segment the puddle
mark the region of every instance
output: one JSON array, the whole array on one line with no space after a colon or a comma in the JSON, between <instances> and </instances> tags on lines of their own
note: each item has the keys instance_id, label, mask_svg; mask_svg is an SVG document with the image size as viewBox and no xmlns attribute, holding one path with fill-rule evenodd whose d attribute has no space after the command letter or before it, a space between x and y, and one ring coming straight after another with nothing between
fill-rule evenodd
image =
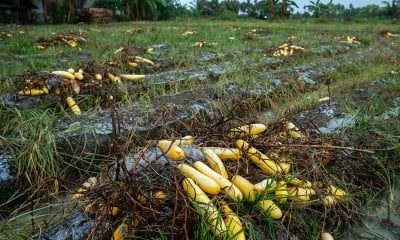
<instances>
[{"instance_id":1,"label":"puddle","mask_svg":"<svg viewBox=\"0 0 400 240\"><path fill-rule=\"evenodd\" d=\"M198 57L197 60L200 61L207 61L216 60L221 57L222 57L224 56L216 53L206 53L208 54L204 54Z\"/></svg>"},{"instance_id":2,"label":"puddle","mask_svg":"<svg viewBox=\"0 0 400 240\"><path fill-rule=\"evenodd\" d=\"M340 116L336 116L330 119L329 120L326 124L326 126L320 127L318 129L319 132L323 134L338 134L345 128L351 128L355 126L355 121L351 115L345 113L341 113Z\"/></svg>"},{"instance_id":3,"label":"puddle","mask_svg":"<svg viewBox=\"0 0 400 240\"><path fill-rule=\"evenodd\" d=\"M122 106L117 109L121 128L120 130L122 135L134 133L135 139L133 140L143 143L142 137L146 136L147 139L158 139L162 134L162 129L171 126L185 128L184 122L189 121L191 119L198 118L204 121L215 119L219 116L219 104L227 96L223 95L219 96L213 89L199 89L191 91L179 93L174 95L157 98L149 102L137 102L129 106ZM112 133L111 116L110 110L103 110L92 114L76 116L72 119L60 119L60 127L55 131L59 132L57 139L60 146L65 149L69 149L73 152L83 152L90 153L107 154ZM164 116L160 122L160 114Z\"/></svg>"},{"instance_id":4,"label":"puddle","mask_svg":"<svg viewBox=\"0 0 400 240\"><path fill-rule=\"evenodd\" d=\"M324 76L325 75L321 72L316 70L308 69L301 69L296 71L297 73L297 77L299 81L303 81L308 84L313 85L317 83L318 78L320 78Z\"/></svg>"},{"instance_id":5,"label":"puddle","mask_svg":"<svg viewBox=\"0 0 400 240\"><path fill-rule=\"evenodd\" d=\"M390 240L399 239L400 233L400 217L399 213L400 209L400 188L393 189L392 200L392 204L389 206L386 200L376 201L374 209L368 209L363 213L364 217L361 221L356 222L352 229L353 233L346 237L345 240L362 239L373 239Z\"/></svg>"},{"instance_id":6,"label":"puddle","mask_svg":"<svg viewBox=\"0 0 400 240\"><path fill-rule=\"evenodd\" d=\"M284 60L281 58L266 57L264 60L264 64L268 66L272 66L271 67L280 65L284 63Z\"/></svg>"},{"instance_id":7,"label":"puddle","mask_svg":"<svg viewBox=\"0 0 400 240\"><path fill-rule=\"evenodd\" d=\"M60 225L54 226L39 233L31 237L30 240L79 240L86 239L89 234L90 234L92 230L95 225L95 221L87 217L85 213L80 211L76 211L76 212L72 214Z\"/></svg>"},{"instance_id":8,"label":"puddle","mask_svg":"<svg viewBox=\"0 0 400 240\"><path fill-rule=\"evenodd\" d=\"M386 120L393 118L399 117L400 115L400 107L396 107L392 109L391 109L388 111L379 116L378 116L374 118Z\"/></svg>"},{"instance_id":9,"label":"puddle","mask_svg":"<svg viewBox=\"0 0 400 240\"><path fill-rule=\"evenodd\" d=\"M182 82L187 82L195 80L200 81L206 81L211 74L214 79L226 73L225 66L214 64L210 66L202 66L198 68L194 69L175 70L165 71L159 73L147 75L146 80L147 85L161 85L177 83Z\"/></svg>"},{"instance_id":10,"label":"puddle","mask_svg":"<svg viewBox=\"0 0 400 240\"><path fill-rule=\"evenodd\" d=\"M40 106L44 107L54 105L60 102L60 98L57 96L50 95L46 95L40 98L24 97L18 97L14 94L7 93L7 94L0 95L0 105L13 108L22 109L28 109L35 108Z\"/></svg>"},{"instance_id":11,"label":"puddle","mask_svg":"<svg viewBox=\"0 0 400 240\"><path fill-rule=\"evenodd\" d=\"M377 200L369 207L362 210L361 219L355 220L349 232L343 239L349 240L360 239L375 239L390 240L399 239L400 233L400 188L396 187L392 191L389 205L384 192L378 194L383 197ZM351 92L345 94L341 101L333 101L322 103L314 109L301 112L294 117L295 122L303 129L313 132L325 134L341 134L350 130L355 126L356 120L353 116L345 112L343 101L348 98L350 98L360 104L365 103L369 100L368 95L370 97L368 85L367 88L352 89ZM393 101L394 107L374 118L381 120L387 120L393 118L398 118L400 114L400 97L395 97ZM377 88L385 82L376 80L371 83ZM393 185L398 186L398 184Z\"/></svg>"},{"instance_id":12,"label":"puddle","mask_svg":"<svg viewBox=\"0 0 400 240\"><path fill-rule=\"evenodd\" d=\"M339 109L342 105L338 102L332 101L329 103L324 103L314 109L310 110L304 111L295 116L294 118L301 128L310 130L318 133L329 134L339 134L345 129L351 128L355 126L355 120L350 114L343 112Z\"/></svg>"},{"instance_id":13,"label":"puddle","mask_svg":"<svg viewBox=\"0 0 400 240\"><path fill-rule=\"evenodd\" d=\"M13 158L9 152L2 152L0 149L0 184L3 182L7 182L12 180L13 178L10 167L10 162Z\"/></svg>"}]
</instances>

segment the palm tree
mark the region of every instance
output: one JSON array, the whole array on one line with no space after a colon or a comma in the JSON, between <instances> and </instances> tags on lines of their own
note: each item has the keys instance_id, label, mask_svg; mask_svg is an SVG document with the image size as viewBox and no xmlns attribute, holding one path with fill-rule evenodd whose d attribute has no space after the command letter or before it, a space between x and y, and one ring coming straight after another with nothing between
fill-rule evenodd
<instances>
[{"instance_id":1,"label":"palm tree","mask_svg":"<svg viewBox=\"0 0 400 240\"><path fill-rule=\"evenodd\" d=\"M385 15L389 16L390 17L395 18L399 16L400 14L400 0L392 0L392 2L391 3L387 1L384 1L381 3L385 4Z\"/></svg>"},{"instance_id":2,"label":"palm tree","mask_svg":"<svg viewBox=\"0 0 400 240\"><path fill-rule=\"evenodd\" d=\"M275 15L275 7L276 1L274 0L268 0L268 6L270 18L271 17L273 18Z\"/></svg>"},{"instance_id":3,"label":"palm tree","mask_svg":"<svg viewBox=\"0 0 400 240\"><path fill-rule=\"evenodd\" d=\"M155 12L157 9L157 5L165 6L166 4L165 0L121 0L121 5L125 5L128 16L132 19L139 20L147 19L150 17L151 13Z\"/></svg>"}]
</instances>

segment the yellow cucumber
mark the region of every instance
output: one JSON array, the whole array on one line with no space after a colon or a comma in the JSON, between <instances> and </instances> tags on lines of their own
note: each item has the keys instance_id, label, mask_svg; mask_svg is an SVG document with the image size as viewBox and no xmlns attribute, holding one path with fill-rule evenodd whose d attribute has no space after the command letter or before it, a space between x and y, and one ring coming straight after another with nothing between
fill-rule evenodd
<instances>
[{"instance_id":1,"label":"yellow cucumber","mask_svg":"<svg viewBox=\"0 0 400 240\"><path fill-rule=\"evenodd\" d=\"M288 162L279 162L276 164L278 164L281 169L282 169L283 173L288 174L290 171L291 164Z\"/></svg>"},{"instance_id":2,"label":"yellow cucumber","mask_svg":"<svg viewBox=\"0 0 400 240\"><path fill-rule=\"evenodd\" d=\"M127 62L130 67L134 67L132 68L138 67L138 63L134 62Z\"/></svg>"},{"instance_id":3,"label":"yellow cucumber","mask_svg":"<svg viewBox=\"0 0 400 240\"><path fill-rule=\"evenodd\" d=\"M168 141L170 141L172 144L180 146L181 145L191 145L194 141L194 137L190 135L186 135L188 136L185 136L179 139L173 141L169 140L165 140Z\"/></svg>"},{"instance_id":4,"label":"yellow cucumber","mask_svg":"<svg viewBox=\"0 0 400 240\"><path fill-rule=\"evenodd\" d=\"M216 172L209 167L204 163L200 161L196 161L193 165L198 171L209 177L219 184L219 185L225 192L228 197L235 201L239 201L243 199L243 196L239 188L232 183L232 182L225 178L220 174Z\"/></svg>"},{"instance_id":5,"label":"yellow cucumber","mask_svg":"<svg viewBox=\"0 0 400 240\"><path fill-rule=\"evenodd\" d=\"M249 135L257 135L265 131L267 128L265 124L247 124L249 125L244 125L239 127L233 128L228 132L228 136L232 137L236 137L240 138Z\"/></svg>"},{"instance_id":6,"label":"yellow cucumber","mask_svg":"<svg viewBox=\"0 0 400 240\"><path fill-rule=\"evenodd\" d=\"M300 131L297 131L289 130L289 135L293 138L304 138L303 132L302 134Z\"/></svg>"},{"instance_id":7,"label":"yellow cucumber","mask_svg":"<svg viewBox=\"0 0 400 240\"><path fill-rule=\"evenodd\" d=\"M331 195L325 195L327 196L322 196L321 201L322 199L322 204L326 207L331 207L335 205L336 205L337 201L336 197Z\"/></svg>"},{"instance_id":8,"label":"yellow cucumber","mask_svg":"<svg viewBox=\"0 0 400 240\"><path fill-rule=\"evenodd\" d=\"M155 199L157 203L161 204L165 204L167 197L166 193L165 192L160 190L161 191L157 191L152 195L154 199Z\"/></svg>"},{"instance_id":9,"label":"yellow cucumber","mask_svg":"<svg viewBox=\"0 0 400 240\"><path fill-rule=\"evenodd\" d=\"M147 50L146 48L146 53L149 54L153 54L154 52L154 48L148 48Z\"/></svg>"},{"instance_id":10,"label":"yellow cucumber","mask_svg":"<svg viewBox=\"0 0 400 240\"><path fill-rule=\"evenodd\" d=\"M83 73L79 72L75 72L74 75L75 79L82 80L84 79Z\"/></svg>"},{"instance_id":11,"label":"yellow cucumber","mask_svg":"<svg viewBox=\"0 0 400 240\"><path fill-rule=\"evenodd\" d=\"M175 141L176 142L180 143L178 144L186 145L190 145L194 142L195 138L194 137L190 135L187 135L183 137L182 138Z\"/></svg>"},{"instance_id":12,"label":"yellow cucumber","mask_svg":"<svg viewBox=\"0 0 400 240\"><path fill-rule=\"evenodd\" d=\"M157 145L166 155L168 157L172 159L173 160L179 161L184 159L185 157L185 152L177 145L175 145L171 142L173 141L165 140L160 140Z\"/></svg>"},{"instance_id":13,"label":"yellow cucumber","mask_svg":"<svg viewBox=\"0 0 400 240\"><path fill-rule=\"evenodd\" d=\"M225 167L221 160L215 152L209 149L203 149L204 156L210 167L215 171L220 174L225 178L228 179L229 177Z\"/></svg>"},{"instance_id":14,"label":"yellow cucumber","mask_svg":"<svg viewBox=\"0 0 400 240\"><path fill-rule=\"evenodd\" d=\"M148 59L142 57L136 56L135 55L134 61L138 63L145 63L150 65L154 65L154 62Z\"/></svg>"},{"instance_id":15,"label":"yellow cucumber","mask_svg":"<svg viewBox=\"0 0 400 240\"><path fill-rule=\"evenodd\" d=\"M247 157L261 169L266 173L272 176L274 176L282 172L282 171L281 167L274 162L264 154L255 148L250 146L246 141L239 139L240 140L236 140L236 146L244 152L245 152Z\"/></svg>"},{"instance_id":16,"label":"yellow cucumber","mask_svg":"<svg viewBox=\"0 0 400 240\"><path fill-rule=\"evenodd\" d=\"M246 200L251 202L255 200L257 197L257 193L258 193L255 189L254 185L249 181L245 178L239 175L236 175L232 177L232 183L238 187L241 191L243 195Z\"/></svg>"},{"instance_id":17,"label":"yellow cucumber","mask_svg":"<svg viewBox=\"0 0 400 240\"><path fill-rule=\"evenodd\" d=\"M113 216L117 216L119 212L119 207L111 207L111 215Z\"/></svg>"},{"instance_id":18,"label":"yellow cucumber","mask_svg":"<svg viewBox=\"0 0 400 240\"><path fill-rule=\"evenodd\" d=\"M284 126L288 132L291 137L296 138L304 138L304 135L296 125L289 121L285 121L287 122L284 122Z\"/></svg>"},{"instance_id":19,"label":"yellow cucumber","mask_svg":"<svg viewBox=\"0 0 400 240\"><path fill-rule=\"evenodd\" d=\"M84 195L83 193L76 193L72 195L70 199L72 201L79 199L81 199L85 196Z\"/></svg>"},{"instance_id":20,"label":"yellow cucumber","mask_svg":"<svg viewBox=\"0 0 400 240\"><path fill-rule=\"evenodd\" d=\"M117 227L113 233L112 239L110 240L124 240L128 230L128 225L124 223L121 224Z\"/></svg>"},{"instance_id":21,"label":"yellow cucumber","mask_svg":"<svg viewBox=\"0 0 400 240\"><path fill-rule=\"evenodd\" d=\"M46 94L46 92L40 89L27 89L23 91L19 91L18 95L23 96L38 96Z\"/></svg>"},{"instance_id":22,"label":"yellow cucumber","mask_svg":"<svg viewBox=\"0 0 400 240\"><path fill-rule=\"evenodd\" d=\"M257 203L257 206L262 210L264 214L268 215L273 219L280 219L282 216L283 215L281 209L271 200L262 200Z\"/></svg>"},{"instance_id":23,"label":"yellow cucumber","mask_svg":"<svg viewBox=\"0 0 400 240\"><path fill-rule=\"evenodd\" d=\"M72 97L67 97L66 100L67 103L73 113L77 115L81 115L81 111L79 107L75 101Z\"/></svg>"},{"instance_id":24,"label":"yellow cucumber","mask_svg":"<svg viewBox=\"0 0 400 240\"><path fill-rule=\"evenodd\" d=\"M322 233L321 238L321 240L334 240L333 236L329 233L325 232L326 233Z\"/></svg>"},{"instance_id":25,"label":"yellow cucumber","mask_svg":"<svg viewBox=\"0 0 400 240\"><path fill-rule=\"evenodd\" d=\"M225 202L220 208L222 211L226 216L224 220L225 223L227 228L227 234L229 239L236 240L244 240L246 239L244 231L243 226L239 218L229 207Z\"/></svg>"},{"instance_id":26,"label":"yellow cucumber","mask_svg":"<svg viewBox=\"0 0 400 240\"><path fill-rule=\"evenodd\" d=\"M194 168L188 165L183 163L184 164L179 164L177 167L185 177L193 179L196 184L205 192L209 194L215 195L219 193L221 189L220 185L214 180L211 178L200 172Z\"/></svg>"},{"instance_id":27,"label":"yellow cucumber","mask_svg":"<svg viewBox=\"0 0 400 240\"><path fill-rule=\"evenodd\" d=\"M45 86L44 87L43 85L41 90L45 93L43 94L48 94L49 93L49 89Z\"/></svg>"},{"instance_id":28,"label":"yellow cucumber","mask_svg":"<svg viewBox=\"0 0 400 240\"><path fill-rule=\"evenodd\" d=\"M142 75L130 74L120 74L122 75L118 75L123 79L132 81L136 81L145 79L146 75Z\"/></svg>"},{"instance_id":29,"label":"yellow cucumber","mask_svg":"<svg viewBox=\"0 0 400 240\"><path fill-rule=\"evenodd\" d=\"M307 190L307 189L300 187L290 187L292 188L288 188L288 198L293 201L301 202L308 201L310 200L310 196Z\"/></svg>"},{"instance_id":30,"label":"yellow cucumber","mask_svg":"<svg viewBox=\"0 0 400 240\"><path fill-rule=\"evenodd\" d=\"M289 176L288 179L288 184L294 186L307 188L311 188L312 187L312 183L309 181L301 180L295 177Z\"/></svg>"},{"instance_id":31,"label":"yellow cucumber","mask_svg":"<svg viewBox=\"0 0 400 240\"><path fill-rule=\"evenodd\" d=\"M285 121L284 124L284 128L285 126L286 130L289 130L300 131L300 130L295 124L290 121Z\"/></svg>"},{"instance_id":32,"label":"yellow cucumber","mask_svg":"<svg viewBox=\"0 0 400 240\"><path fill-rule=\"evenodd\" d=\"M279 181L277 185L277 187L274 194L277 198L279 202L280 203L284 203L286 202L289 195L288 189L286 184L287 183L283 181Z\"/></svg>"},{"instance_id":33,"label":"yellow cucumber","mask_svg":"<svg viewBox=\"0 0 400 240\"><path fill-rule=\"evenodd\" d=\"M71 73L67 71L54 71L51 73L62 77L63 77L67 79L75 79L75 76Z\"/></svg>"},{"instance_id":34,"label":"yellow cucumber","mask_svg":"<svg viewBox=\"0 0 400 240\"><path fill-rule=\"evenodd\" d=\"M304 188L304 189L307 193L309 196L316 195L316 191L312 188Z\"/></svg>"},{"instance_id":35,"label":"yellow cucumber","mask_svg":"<svg viewBox=\"0 0 400 240\"><path fill-rule=\"evenodd\" d=\"M205 149L209 149L215 152L221 160L239 160L241 157L241 151L237 148L233 148L215 147L201 147L200 149L204 150Z\"/></svg>"},{"instance_id":36,"label":"yellow cucumber","mask_svg":"<svg viewBox=\"0 0 400 240\"><path fill-rule=\"evenodd\" d=\"M342 200L346 197L347 193L343 190L334 186L335 185L330 185L328 188L328 190L330 193L331 194L338 200Z\"/></svg>"},{"instance_id":37,"label":"yellow cucumber","mask_svg":"<svg viewBox=\"0 0 400 240\"><path fill-rule=\"evenodd\" d=\"M226 232L226 226L218 210L208 197L202 190L200 186L197 185L193 179L189 178L185 178L182 183L182 187L187 194L193 201L197 202L201 212L204 216L206 221L210 226L211 231L218 237L223 237Z\"/></svg>"},{"instance_id":38,"label":"yellow cucumber","mask_svg":"<svg viewBox=\"0 0 400 240\"><path fill-rule=\"evenodd\" d=\"M111 82L118 84L122 83L121 82L121 78L116 76L111 73L109 73L107 74L108 78L112 81Z\"/></svg>"},{"instance_id":39,"label":"yellow cucumber","mask_svg":"<svg viewBox=\"0 0 400 240\"><path fill-rule=\"evenodd\" d=\"M102 80L102 75L98 73L96 73L95 76L96 80Z\"/></svg>"}]
</instances>

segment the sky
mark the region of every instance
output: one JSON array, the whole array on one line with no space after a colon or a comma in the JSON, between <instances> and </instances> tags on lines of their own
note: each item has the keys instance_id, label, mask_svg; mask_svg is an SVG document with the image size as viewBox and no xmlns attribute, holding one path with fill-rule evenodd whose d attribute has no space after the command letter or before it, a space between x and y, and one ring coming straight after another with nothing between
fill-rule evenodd
<instances>
[{"instance_id":1,"label":"sky","mask_svg":"<svg viewBox=\"0 0 400 240\"><path fill-rule=\"evenodd\" d=\"M333 0L334 5L335 4L341 4L348 8L350 3L352 3L354 7L360 7L365 6L371 4L380 5L378 6L383 6L382 1L384 0ZM310 0L295 0L295 1L299 7L299 9L295 9L295 11L302 11L304 6L304 5L308 5L310 4ZM195 2L195 0L177 0L183 5L187 4L185 5L189 6L191 2ZM329 0L320 0L322 1L320 2L325 4L329 2ZM240 0L243 2L246 0ZM255 0L251 0L252 3ZM391 2L390 0L387 2Z\"/></svg>"}]
</instances>

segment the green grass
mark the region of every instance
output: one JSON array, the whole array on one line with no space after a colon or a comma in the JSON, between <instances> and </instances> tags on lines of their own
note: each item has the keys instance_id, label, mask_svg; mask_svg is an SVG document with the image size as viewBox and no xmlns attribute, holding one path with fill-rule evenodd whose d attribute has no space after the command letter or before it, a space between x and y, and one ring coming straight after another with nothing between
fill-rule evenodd
<instances>
[{"instance_id":1,"label":"green grass","mask_svg":"<svg viewBox=\"0 0 400 240\"><path fill-rule=\"evenodd\" d=\"M2 144L11 151L16 160L15 166L17 170L16 176L24 178L32 184L36 184L49 177L55 177L59 175L62 168L58 163L57 158L56 136L53 130L55 126L57 118L50 110L41 111L33 110L24 110L10 109L2 112L6 118L1 118L4 124L2 130L2 136L10 136L8 137L2 137ZM20 126L17 128L14 126Z\"/></svg>"},{"instance_id":2,"label":"green grass","mask_svg":"<svg viewBox=\"0 0 400 240\"><path fill-rule=\"evenodd\" d=\"M199 88L209 87L225 94L227 85L232 84L252 91L271 92L265 99L245 104L239 96L232 97L232 101L222 105L221 113L227 113L236 102L240 102L250 110L272 110L276 119L293 115L300 111L318 106L318 99L328 96L334 99L347 98L345 109L356 121L355 128L343 129L343 135L347 137L345 142L356 147L374 150L373 158L368 154L357 156L357 160L366 165L361 167L349 160L338 166L328 166L327 170L336 183L354 191L355 202L345 203L334 213L322 208L283 206L292 222L288 225L261 215L252 204L238 204L237 210L245 226L248 239L278 239L279 234L288 232L306 239L317 239L322 230L332 231L336 236L343 236L349 222L340 218L341 210L346 211L353 206L355 212L362 212L362 205L375 203L371 196L381 186L381 192L388 196L390 206L396 205L390 198L399 177L400 139L398 118L383 119L383 114L397 106L393 101L400 91L400 50L400 39L388 39L376 34L381 29L398 30L395 25L389 25L385 22L350 23L336 21L320 23L312 21L249 21L191 20L187 21L113 23L109 26L89 25L24 26L20 28L1 25L0 30L14 33L12 38L2 39L0 47L0 93L16 92L20 90L22 79L18 76L28 72L76 69L88 62L103 64L110 61L118 62L116 68L119 73L133 72L147 74L156 74L161 71L143 68L131 69L123 65L121 57L114 53L121 46L155 48L156 55L144 54L140 56L156 61L164 61L168 63L165 70L178 71L219 64L225 67L226 72L214 80L210 77L203 81L191 80L168 85L156 85L142 84L140 90L129 90L129 84L118 89L108 84L103 94L97 91L79 96L78 103L86 114L109 108L106 98L113 92L117 105L130 105L140 101L145 103L139 111L145 114L152 108L150 101L159 96L170 95ZM26 180L32 188L25 196L44 186L52 185L56 179L64 179L70 171L78 171L80 176L93 174L113 162L113 155L103 157L108 160L96 166L101 161L98 156L82 153L61 153L56 144L58 120L63 117L74 119L62 99L58 105L45 108L24 110L10 109L0 106L0 118L1 126L0 147L11 151L15 159L16 177ZM289 58L276 65L265 64L264 49L285 44L292 35L292 44L306 48L305 54L297 58ZM61 44L41 50L36 47L36 39L72 33L82 36L87 41L74 48ZM363 167L377 179L375 184L367 185L360 190L352 184L359 183L351 177L342 177L336 172L340 166L351 166L362 172ZM314 85L305 84L298 80L295 73L304 69L311 69L323 72ZM199 218L193 231L196 239L214 239L204 218ZM377 78L384 83L370 87L370 91L354 99L346 95L349 90L366 86ZM340 42L348 36L354 36L363 44L350 46ZM0 230L6 234L12 232L17 224L5 223ZM76 140L88 145L90 137L97 138L95 132ZM191 46L198 41L216 44L200 48ZM77 124L75 131L90 132L90 127ZM152 239L168 239L168 233L159 232L159 236ZM200 60L204 55L219 54L210 60ZM266 30L258 35L248 35L254 29ZM382 138L371 138L370 133L383 133ZM132 143L135 133L127 138L127 146ZM276 73L273 77L263 77L262 73ZM78 181L60 187L67 190ZM195 31L192 35L182 35L187 31ZM333 216L337 223L332 223L328 218ZM280 82L279 86L274 85L277 78ZM323 50L322 46L329 46L328 50Z\"/></svg>"}]
</instances>

